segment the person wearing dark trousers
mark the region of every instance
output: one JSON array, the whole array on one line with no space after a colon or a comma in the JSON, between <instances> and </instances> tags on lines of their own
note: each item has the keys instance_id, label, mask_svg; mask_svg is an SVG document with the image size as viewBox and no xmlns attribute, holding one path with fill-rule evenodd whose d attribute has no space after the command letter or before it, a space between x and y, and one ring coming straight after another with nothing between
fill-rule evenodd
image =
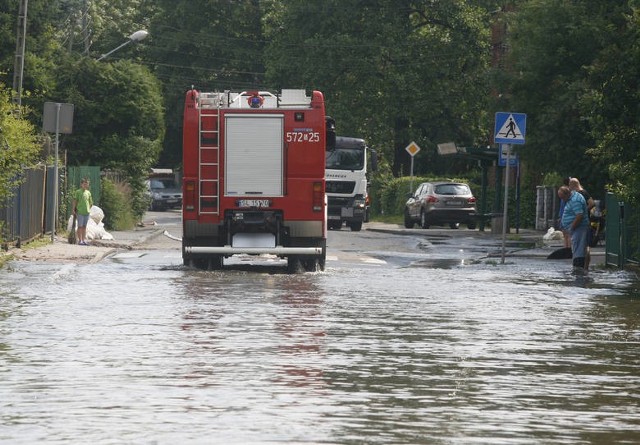
<instances>
[{"instance_id":1,"label":"person wearing dark trousers","mask_svg":"<svg viewBox=\"0 0 640 445\"><path fill-rule=\"evenodd\" d=\"M573 257L573 264L574 268L586 269L586 265L587 235L589 224L586 200L579 192L570 190L568 186L559 187L558 196L566 202L561 222L561 227L569 232L571 236L571 242Z\"/></svg>"},{"instance_id":2,"label":"person wearing dark trousers","mask_svg":"<svg viewBox=\"0 0 640 445\"><path fill-rule=\"evenodd\" d=\"M587 237L587 244L585 258L585 269L589 270L590 260L590 248L592 235L591 230L589 230L590 217L592 210L595 206L595 202L591 195L583 188L578 178L572 177L569 181L568 185L571 191L575 191L581 194L585 200L586 204L587 212L585 216L587 220L588 224Z\"/></svg>"}]
</instances>

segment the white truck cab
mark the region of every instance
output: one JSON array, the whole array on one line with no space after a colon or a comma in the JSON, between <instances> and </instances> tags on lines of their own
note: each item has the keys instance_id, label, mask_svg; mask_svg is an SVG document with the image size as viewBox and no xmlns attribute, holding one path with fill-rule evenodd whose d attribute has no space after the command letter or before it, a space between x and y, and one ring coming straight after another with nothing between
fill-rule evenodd
<instances>
[{"instance_id":1,"label":"white truck cab","mask_svg":"<svg viewBox=\"0 0 640 445\"><path fill-rule=\"evenodd\" d=\"M333 229L340 229L344 222L353 231L360 231L363 223L368 221L369 215L367 167L368 161L373 171L377 169L377 157L376 152L368 147L363 139L350 137L337 136L335 146L327 150L326 155L325 173L326 183L326 193L328 200L328 228Z\"/></svg>"}]
</instances>

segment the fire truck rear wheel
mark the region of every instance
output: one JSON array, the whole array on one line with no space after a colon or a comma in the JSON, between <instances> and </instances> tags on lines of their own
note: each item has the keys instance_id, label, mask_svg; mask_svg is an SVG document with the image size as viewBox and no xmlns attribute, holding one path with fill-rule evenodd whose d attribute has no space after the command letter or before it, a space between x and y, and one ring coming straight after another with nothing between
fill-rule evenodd
<instances>
[{"instance_id":1,"label":"fire truck rear wheel","mask_svg":"<svg viewBox=\"0 0 640 445\"><path fill-rule=\"evenodd\" d=\"M304 271L303 264L299 256L295 255L292 255L287 258L287 269L288 273L292 274L296 274Z\"/></svg>"},{"instance_id":2,"label":"fire truck rear wheel","mask_svg":"<svg viewBox=\"0 0 640 445\"><path fill-rule=\"evenodd\" d=\"M222 269L223 265L223 257L219 255L209 257L209 261L208 270L218 270Z\"/></svg>"},{"instance_id":3,"label":"fire truck rear wheel","mask_svg":"<svg viewBox=\"0 0 640 445\"><path fill-rule=\"evenodd\" d=\"M321 259L317 257L308 257L310 258L306 258L302 261L302 265L305 271L310 272L315 272L320 271L325 269L321 263Z\"/></svg>"}]
</instances>

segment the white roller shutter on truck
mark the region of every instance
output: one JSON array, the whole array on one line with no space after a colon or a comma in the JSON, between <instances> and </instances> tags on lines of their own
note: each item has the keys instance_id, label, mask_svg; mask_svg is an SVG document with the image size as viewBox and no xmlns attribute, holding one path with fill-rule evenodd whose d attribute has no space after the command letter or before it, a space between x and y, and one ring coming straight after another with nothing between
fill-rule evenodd
<instances>
[{"instance_id":1,"label":"white roller shutter on truck","mask_svg":"<svg viewBox=\"0 0 640 445\"><path fill-rule=\"evenodd\" d=\"M283 146L284 116L271 114L265 115L227 114L225 118L225 196L283 196L284 147Z\"/></svg>"}]
</instances>

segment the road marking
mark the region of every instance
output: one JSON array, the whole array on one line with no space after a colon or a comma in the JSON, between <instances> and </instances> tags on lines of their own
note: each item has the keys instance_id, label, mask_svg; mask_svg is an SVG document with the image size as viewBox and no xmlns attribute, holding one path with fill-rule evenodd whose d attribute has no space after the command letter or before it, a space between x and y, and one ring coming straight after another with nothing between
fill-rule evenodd
<instances>
[{"instance_id":1,"label":"road marking","mask_svg":"<svg viewBox=\"0 0 640 445\"><path fill-rule=\"evenodd\" d=\"M387 264L387 262L383 260L367 256L353 256L349 255L340 257L335 255L327 255L326 261L337 262L337 261L350 262L352 263L357 262L363 263L369 265L374 265L378 266Z\"/></svg>"},{"instance_id":2,"label":"road marking","mask_svg":"<svg viewBox=\"0 0 640 445\"><path fill-rule=\"evenodd\" d=\"M387 264L387 262L386 261L375 258L369 257L367 257L362 259L362 261L369 264L373 264L380 265Z\"/></svg>"}]
</instances>

